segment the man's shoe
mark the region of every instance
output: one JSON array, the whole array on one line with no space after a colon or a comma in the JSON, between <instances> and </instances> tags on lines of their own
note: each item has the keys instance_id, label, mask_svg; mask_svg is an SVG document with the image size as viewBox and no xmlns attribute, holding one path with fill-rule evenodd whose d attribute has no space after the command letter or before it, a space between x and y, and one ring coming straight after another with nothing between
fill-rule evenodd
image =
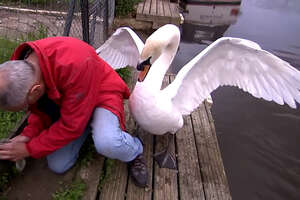
<instances>
[{"instance_id":1,"label":"man's shoe","mask_svg":"<svg viewBox=\"0 0 300 200\"><path fill-rule=\"evenodd\" d=\"M136 186L137 185L139 187L146 187L148 183L148 173L146 163L143 154L140 154L132 161L128 163L129 165L129 172Z\"/></svg>"}]
</instances>

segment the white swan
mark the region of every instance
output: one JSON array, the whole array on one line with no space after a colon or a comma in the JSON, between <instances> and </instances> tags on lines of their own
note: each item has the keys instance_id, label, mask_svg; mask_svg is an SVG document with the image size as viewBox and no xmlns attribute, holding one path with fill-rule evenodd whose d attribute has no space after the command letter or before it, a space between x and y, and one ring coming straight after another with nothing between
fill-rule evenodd
<instances>
[{"instance_id":1,"label":"white swan","mask_svg":"<svg viewBox=\"0 0 300 200\"><path fill-rule=\"evenodd\" d=\"M120 28L115 33L106 43L97 50L98 54L111 65L117 67L123 67L130 63L134 66L139 63L137 68L141 71L138 80L129 100L130 109L133 116L139 125L145 130L153 134L160 135L167 133L175 134L183 125L183 120L182 115L186 115L191 113L196 108L209 96L211 92L220 86L225 85L236 86L258 98L262 98L269 101L272 100L281 105L285 102L292 108L296 108L296 102L300 103L300 72L294 68L288 63L268 52L261 49L259 45L251 41L237 38L224 37L214 42L196 56L180 70L175 79L172 83L162 90L161 89L163 78L173 59L177 51L180 39L180 33L178 28L174 25L169 24L160 28L151 35L146 41L145 45L131 29L127 28ZM176 165L169 156L168 149L161 154L157 155L157 160L162 167L174 168Z\"/></svg>"}]
</instances>

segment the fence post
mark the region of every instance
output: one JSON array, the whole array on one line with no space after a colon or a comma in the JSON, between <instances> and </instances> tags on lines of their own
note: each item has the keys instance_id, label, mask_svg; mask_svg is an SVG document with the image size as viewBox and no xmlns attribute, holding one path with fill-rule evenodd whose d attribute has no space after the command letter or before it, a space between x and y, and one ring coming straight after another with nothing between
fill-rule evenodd
<instances>
[{"instance_id":1,"label":"fence post","mask_svg":"<svg viewBox=\"0 0 300 200\"><path fill-rule=\"evenodd\" d=\"M103 37L104 41L107 39L108 35L108 25L109 27L108 20L108 16L109 18L108 13L108 8L109 10L108 4L108 0L104 0L104 9L103 24L104 22L103 31Z\"/></svg>"},{"instance_id":2,"label":"fence post","mask_svg":"<svg viewBox=\"0 0 300 200\"><path fill-rule=\"evenodd\" d=\"M66 19L63 35L64 36L69 36L70 30L72 23L74 12L75 8L76 0L71 0L73 1L70 1L68 12Z\"/></svg>"},{"instance_id":3,"label":"fence post","mask_svg":"<svg viewBox=\"0 0 300 200\"><path fill-rule=\"evenodd\" d=\"M80 0L81 13L82 23L82 27L83 41L84 41L88 43L90 43L89 38L89 4L88 0Z\"/></svg>"}]
</instances>

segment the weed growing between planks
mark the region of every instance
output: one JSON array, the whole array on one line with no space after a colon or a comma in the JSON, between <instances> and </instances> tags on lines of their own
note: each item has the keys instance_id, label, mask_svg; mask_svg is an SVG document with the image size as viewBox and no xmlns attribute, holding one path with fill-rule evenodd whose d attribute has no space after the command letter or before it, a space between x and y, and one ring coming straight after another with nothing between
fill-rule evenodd
<instances>
[{"instance_id":1,"label":"weed growing between planks","mask_svg":"<svg viewBox=\"0 0 300 200\"><path fill-rule=\"evenodd\" d=\"M108 179L111 175L113 171L115 165L115 161L114 159L110 159L108 158L105 160L103 172L100 177L98 188L98 189L100 193L104 185Z\"/></svg>"},{"instance_id":2,"label":"weed growing between planks","mask_svg":"<svg viewBox=\"0 0 300 200\"><path fill-rule=\"evenodd\" d=\"M86 187L86 183L82 180L81 179L77 180L70 185L64 186L63 184L65 183L61 183L62 187L52 195L52 199L55 200L78 200L82 199L83 196L87 186Z\"/></svg>"}]
</instances>

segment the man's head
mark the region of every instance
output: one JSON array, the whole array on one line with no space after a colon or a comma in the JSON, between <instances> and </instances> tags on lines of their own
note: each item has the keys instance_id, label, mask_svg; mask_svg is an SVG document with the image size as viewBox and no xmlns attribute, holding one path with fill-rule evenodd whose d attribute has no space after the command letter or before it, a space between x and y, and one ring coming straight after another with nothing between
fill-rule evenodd
<instances>
[{"instance_id":1,"label":"man's head","mask_svg":"<svg viewBox=\"0 0 300 200\"><path fill-rule=\"evenodd\" d=\"M27 61L23 60L18 60L14 61L8 61L0 65L0 109L11 111L17 111L27 109L28 105L33 104L43 95L44 91L44 85L39 82L41 81L40 76L42 75L37 73L36 67Z\"/></svg>"}]
</instances>

